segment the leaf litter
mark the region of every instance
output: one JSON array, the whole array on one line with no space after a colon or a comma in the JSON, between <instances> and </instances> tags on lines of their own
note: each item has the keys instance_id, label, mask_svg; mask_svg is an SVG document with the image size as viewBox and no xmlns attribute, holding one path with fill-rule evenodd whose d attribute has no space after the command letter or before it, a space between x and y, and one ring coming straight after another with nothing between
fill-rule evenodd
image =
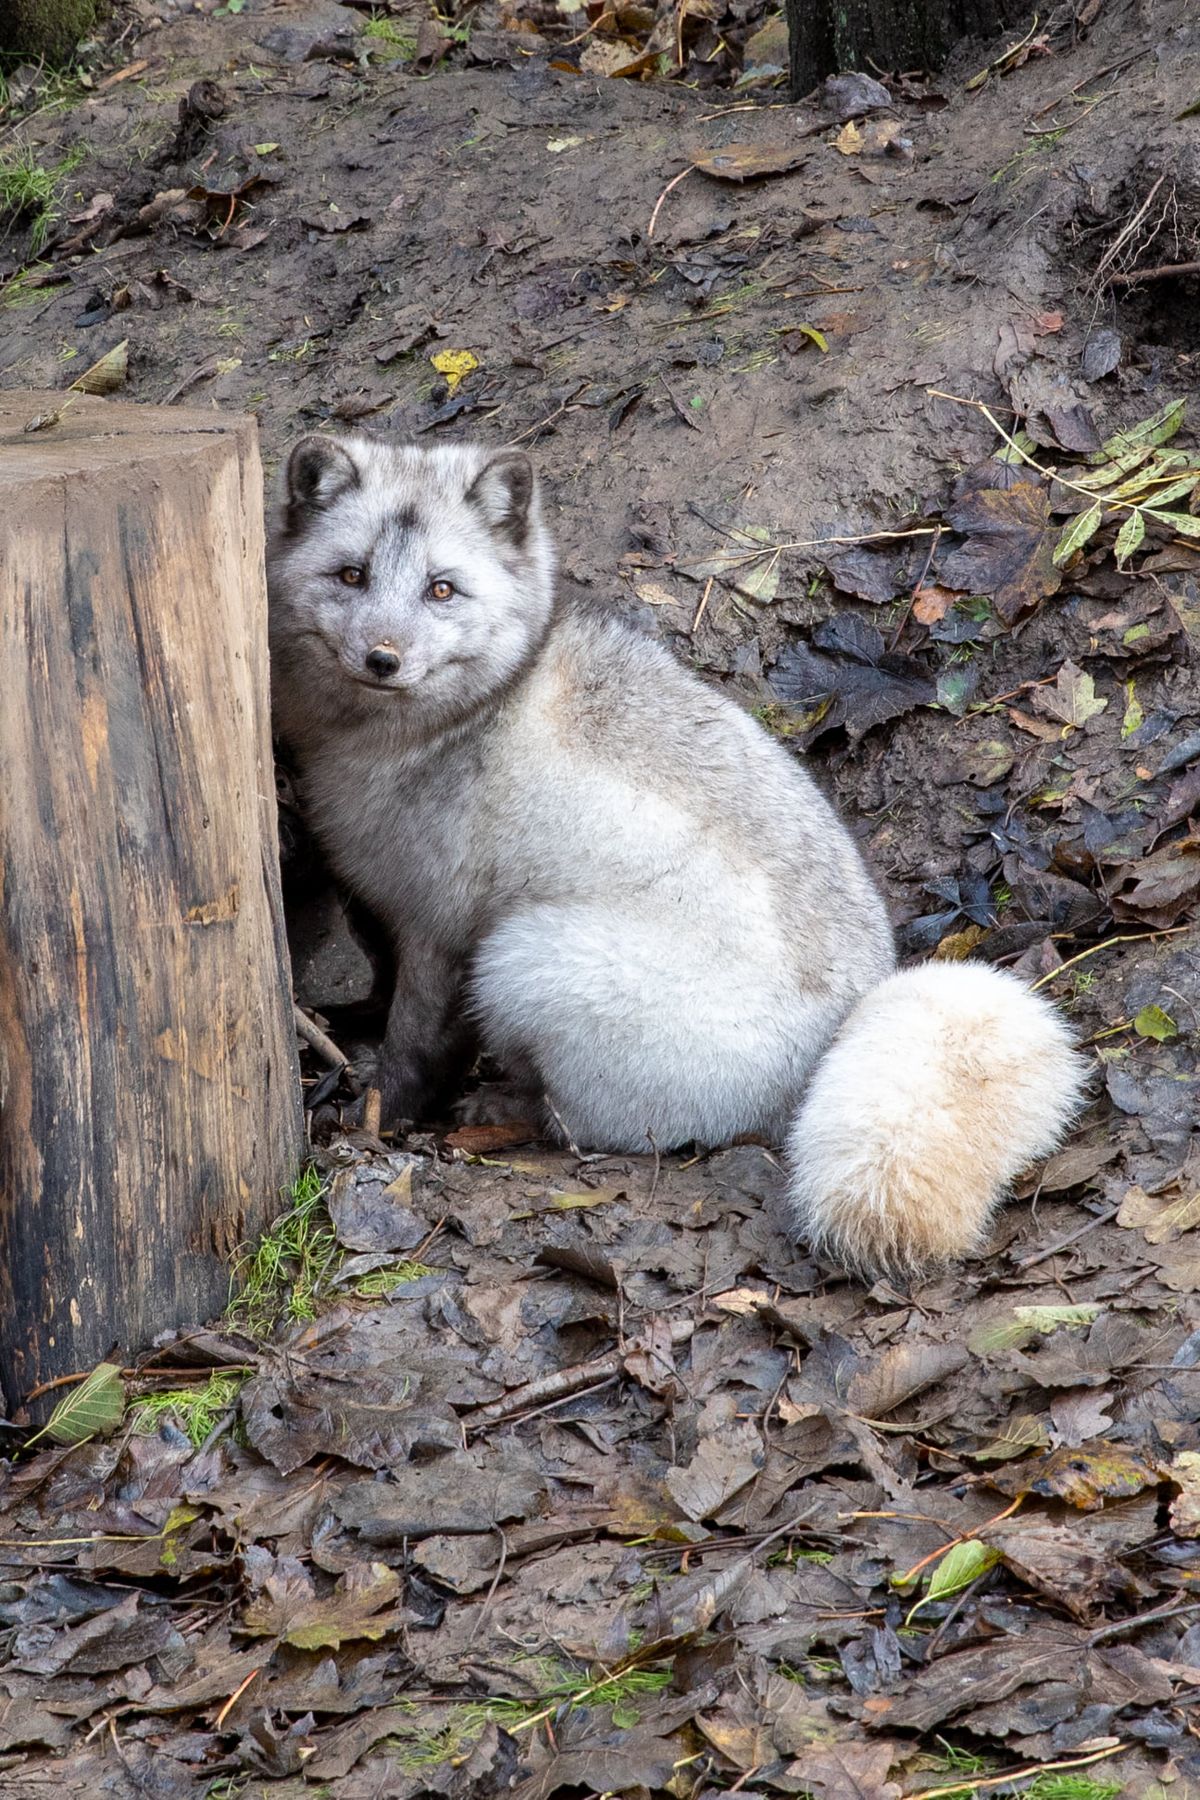
<instances>
[{"instance_id":1,"label":"leaf litter","mask_svg":"<svg viewBox=\"0 0 1200 1800\"><path fill-rule=\"evenodd\" d=\"M845 1283L778 1230L776 1161L754 1144L695 1158L577 1160L506 1133L422 1133L387 1153L337 1129L338 1071L305 1070L318 1156L277 1229L246 1255L229 1316L39 1400L0 1481L3 1643L0 1794L366 1795L771 1792L841 1796L995 1791L1010 1772L1037 1795L1195 1786L1197 1462L1197 898L1197 397L1186 359L1124 299L1104 321L1076 305L1077 266L1020 304L1047 265L1017 228L1121 135L1081 116L1059 149L1024 137L1026 117L1110 59L1047 28L999 47L975 88L847 75L798 108L674 125L679 92L640 77L734 80L762 16L709 4L582 14L485 3L468 28L359 8L236 9L148 28L130 49L140 80L82 98L153 140L140 177L104 153L97 121L64 238L3 289L19 381L61 388L97 366L139 400L199 387L219 404L255 407L272 461L298 427L359 418L404 431L512 438L578 483L569 568L586 585L639 582L656 629L814 760L863 835L911 952L995 957L1063 1003L1096 1059L1097 1106L1081 1134L1024 1183L982 1260L909 1294ZM1041 146L1001 181L969 111L984 102L1015 107L1012 143ZM170 57L221 76L220 101L180 85L160 111ZM1079 210L1060 235L1095 266L1097 235ZM1014 249L992 269L977 193ZM31 120L57 167L59 111Z\"/></svg>"}]
</instances>

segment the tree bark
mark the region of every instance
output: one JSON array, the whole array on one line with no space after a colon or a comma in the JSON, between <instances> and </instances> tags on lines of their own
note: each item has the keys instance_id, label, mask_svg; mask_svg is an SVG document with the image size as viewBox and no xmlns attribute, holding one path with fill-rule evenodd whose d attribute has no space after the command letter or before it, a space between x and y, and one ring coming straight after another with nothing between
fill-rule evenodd
<instances>
[{"instance_id":1,"label":"tree bark","mask_svg":"<svg viewBox=\"0 0 1200 1800\"><path fill-rule=\"evenodd\" d=\"M269 724L261 474L254 421L199 410L143 408L70 394L0 394L0 1377L12 1402L36 1385L224 1308L232 1252L265 1225L302 1155L303 1132L287 947L282 924Z\"/></svg>"},{"instance_id":2,"label":"tree bark","mask_svg":"<svg viewBox=\"0 0 1200 1800\"><path fill-rule=\"evenodd\" d=\"M792 98L801 99L830 74L854 70L873 72L940 68L956 43L966 37L988 38L1033 14L1029 0L786 0Z\"/></svg>"}]
</instances>

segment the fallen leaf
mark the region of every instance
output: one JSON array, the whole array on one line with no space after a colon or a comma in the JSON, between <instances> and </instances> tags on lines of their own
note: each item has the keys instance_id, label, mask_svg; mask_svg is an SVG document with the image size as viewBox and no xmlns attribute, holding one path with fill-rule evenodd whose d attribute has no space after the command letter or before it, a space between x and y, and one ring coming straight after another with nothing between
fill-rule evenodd
<instances>
[{"instance_id":1,"label":"fallen leaf","mask_svg":"<svg viewBox=\"0 0 1200 1800\"><path fill-rule=\"evenodd\" d=\"M1200 1453L1188 1451L1176 1456L1167 1471L1167 1477L1179 1490L1171 1504L1170 1512L1172 1528L1180 1538L1200 1538Z\"/></svg>"},{"instance_id":2,"label":"fallen leaf","mask_svg":"<svg viewBox=\"0 0 1200 1800\"><path fill-rule=\"evenodd\" d=\"M120 1424L125 1408L125 1391L120 1366L102 1362L75 1388L55 1406L48 1422L36 1436L46 1436L59 1445L75 1445L93 1437L108 1435Z\"/></svg>"},{"instance_id":3,"label":"fallen leaf","mask_svg":"<svg viewBox=\"0 0 1200 1800\"><path fill-rule=\"evenodd\" d=\"M937 578L946 585L977 595L989 595L1000 621L1010 625L1060 588L1062 577L1053 557L1059 534L1050 521L1049 497L1045 486L1019 478L1008 487L970 489L947 509L947 519L955 531L965 534L966 542L938 558Z\"/></svg>"},{"instance_id":4,"label":"fallen leaf","mask_svg":"<svg viewBox=\"0 0 1200 1800\"><path fill-rule=\"evenodd\" d=\"M1183 1234L1200 1226L1200 1191L1195 1191L1191 1180L1172 1184L1178 1192L1151 1195L1138 1185L1131 1187L1126 1194L1117 1215L1117 1222L1121 1227L1142 1229L1149 1244L1171 1243Z\"/></svg>"},{"instance_id":5,"label":"fallen leaf","mask_svg":"<svg viewBox=\"0 0 1200 1800\"><path fill-rule=\"evenodd\" d=\"M331 1594L318 1596L312 1578L298 1560L284 1555L275 1560L268 1551L257 1551L255 1557L265 1559L255 1594L244 1610L239 1629L249 1635L274 1637L301 1650L336 1649L346 1640L363 1638L377 1640L403 1626L408 1618L403 1608L392 1605L402 1596L402 1577L384 1563L356 1564L338 1579Z\"/></svg>"},{"instance_id":6,"label":"fallen leaf","mask_svg":"<svg viewBox=\"0 0 1200 1800\"><path fill-rule=\"evenodd\" d=\"M733 142L714 149L697 151L692 165L702 173L723 181L742 182L756 178L787 173L799 167L809 157L807 148L791 145L758 145L742 142Z\"/></svg>"},{"instance_id":7,"label":"fallen leaf","mask_svg":"<svg viewBox=\"0 0 1200 1800\"><path fill-rule=\"evenodd\" d=\"M1114 872L1110 888L1110 898L1114 917L1164 929L1171 927L1189 914L1200 890L1200 837L1189 837L1165 846L1138 861L1120 865Z\"/></svg>"},{"instance_id":8,"label":"fallen leaf","mask_svg":"<svg viewBox=\"0 0 1200 1800\"><path fill-rule=\"evenodd\" d=\"M1127 1498L1159 1483L1159 1470L1130 1449L1104 1441L1083 1448L1063 1446L1040 1458L1005 1469L988 1478L1000 1491L1013 1497L1030 1494L1059 1499L1087 1513L1102 1508L1107 1500Z\"/></svg>"},{"instance_id":9,"label":"fallen leaf","mask_svg":"<svg viewBox=\"0 0 1200 1800\"><path fill-rule=\"evenodd\" d=\"M864 146L863 135L853 118L845 124L835 140L835 146L841 154L848 156L861 154Z\"/></svg>"},{"instance_id":10,"label":"fallen leaf","mask_svg":"<svg viewBox=\"0 0 1200 1800\"><path fill-rule=\"evenodd\" d=\"M1060 667L1054 685L1035 689L1032 701L1034 709L1046 716L1060 721L1065 727L1078 728L1107 708L1108 699L1096 697L1094 678L1069 660Z\"/></svg>"},{"instance_id":11,"label":"fallen leaf","mask_svg":"<svg viewBox=\"0 0 1200 1800\"><path fill-rule=\"evenodd\" d=\"M447 350L433 353L430 357L430 361L435 369L445 378L449 392L453 394L465 377L480 366L479 361L470 350Z\"/></svg>"},{"instance_id":12,"label":"fallen leaf","mask_svg":"<svg viewBox=\"0 0 1200 1800\"><path fill-rule=\"evenodd\" d=\"M761 1435L757 1427L747 1422L713 1434L704 1439L688 1466L668 1469L664 1484L685 1517L697 1521L714 1517L761 1469L765 1456Z\"/></svg>"},{"instance_id":13,"label":"fallen leaf","mask_svg":"<svg viewBox=\"0 0 1200 1800\"><path fill-rule=\"evenodd\" d=\"M1176 1021L1161 1008L1154 1003L1142 1008L1135 1016L1133 1023L1135 1032L1141 1037L1161 1042L1167 1041L1179 1035Z\"/></svg>"},{"instance_id":14,"label":"fallen leaf","mask_svg":"<svg viewBox=\"0 0 1200 1800\"><path fill-rule=\"evenodd\" d=\"M97 395L104 395L114 392L124 384L128 371L128 339L123 339L101 357L70 384L72 390Z\"/></svg>"}]
</instances>

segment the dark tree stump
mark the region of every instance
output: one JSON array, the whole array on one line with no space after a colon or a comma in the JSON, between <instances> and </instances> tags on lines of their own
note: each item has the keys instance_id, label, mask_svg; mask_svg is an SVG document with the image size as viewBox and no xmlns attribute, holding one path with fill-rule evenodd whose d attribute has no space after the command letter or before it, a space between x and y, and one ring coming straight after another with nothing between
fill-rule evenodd
<instances>
[{"instance_id":1,"label":"dark tree stump","mask_svg":"<svg viewBox=\"0 0 1200 1800\"><path fill-rule=\"evenodd\" d=\"M802 98L830 74L853 70L893 71L940 68L956 43L968 36L987 38L1033 15L1029 0L786 0L790 53L791 92L794 99Z\"/></svg>"},{"instance_id":2,"label":"dark tree stump","mask_svg":"<svg viewBox=\"0 0 1200 1800\"><path fill-rule=\"evenodd\" d=\"M132 1350L166 1328L201 1322L226 1304L231 1252L266 1223L300 1162L303 1134L287 949L282 926L269 722L261 469L253 420L191 410L135 407L76 395L0 394L0 1376L13 1402L44 1380L95 1364L116 1344Z\"/></svg>"}]
</instances>

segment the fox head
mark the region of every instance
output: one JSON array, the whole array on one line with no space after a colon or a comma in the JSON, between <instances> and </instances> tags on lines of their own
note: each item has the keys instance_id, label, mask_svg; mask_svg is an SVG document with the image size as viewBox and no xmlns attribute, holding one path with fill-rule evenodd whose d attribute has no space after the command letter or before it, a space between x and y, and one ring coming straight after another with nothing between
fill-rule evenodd
<instances>
[{"instance_id":1,"label":"fox head","mask_svg":"<svg viewBox=\"0 0 1200 1800\"><path fill-rule=\"evenodd\" d=\"M385 714L402 735L420 739L472 713L505 688L529 661L545 635L554 606L553 548L543 523L533 466L522 452L457 445L424 449L361 436L309 435L296 444L287 462L285 498L268 557L273 678L279 724L288 737L288 713L303 717Z\"/></svg>"}]
</instances>

